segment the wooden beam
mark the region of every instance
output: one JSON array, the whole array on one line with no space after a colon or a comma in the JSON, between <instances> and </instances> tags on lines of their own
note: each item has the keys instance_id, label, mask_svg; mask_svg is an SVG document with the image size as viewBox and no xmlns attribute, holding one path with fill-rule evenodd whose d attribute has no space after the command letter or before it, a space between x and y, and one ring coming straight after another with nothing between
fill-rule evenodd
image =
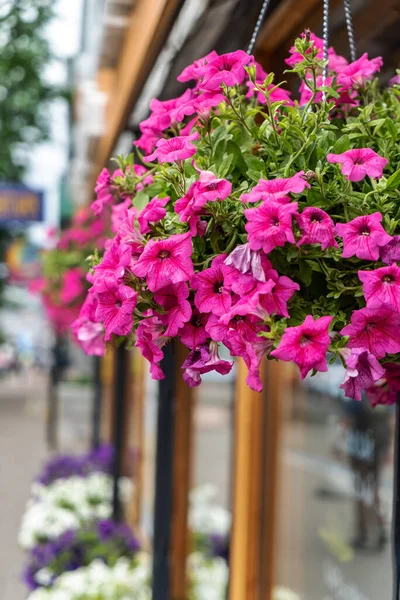
<instances>
[{"instance_id":1,"label":"wooden beam","mask_svg":"<svg viewBox=\"0 0 400 600\"><path fill-rule=\"evenodd\" d=\"M247 374L247 369L242 360L239 359L236 386L235 443L234 472L233 527L230 566L230 587L229 600L258 600L260 590L259 555L261 539L261 482L263 419L263 395L250 390L245 381Z\"/></svg>"},{"instance_id":2,"label":"wooden beam","mask_svg":"<svg viewBox=\"0 0 400 600\"><path fill-rule=\"evenodd\" d=\"M107 162L125 125L134 102L137 97L161 47L175 12L182 0L137 0L132 10L122 49L120 60L115 72L114 85L113 90L109 98L109 104L112 108L109 114L109 120L104 134L100 141L95 159L95 170L97 175ZM94 188L95 178L90 186Z\"/></svg>"},{"instance_id":3,"label":"wooden beam","mask_svg":"<svg viewBox=\"0 0 400 600\"><path fill-rule=\"evenodd\" d=\"M176 354L175 415L173 481L173 509L171 561L171 598L179 600L186 598L188 594L187 583L187 557L190 550L190 539L188 525L189 494L192 481L193 429L194 391L183 381L181 366L188 352L181 343L175 346Z\"/></svg>"}]
</instances>

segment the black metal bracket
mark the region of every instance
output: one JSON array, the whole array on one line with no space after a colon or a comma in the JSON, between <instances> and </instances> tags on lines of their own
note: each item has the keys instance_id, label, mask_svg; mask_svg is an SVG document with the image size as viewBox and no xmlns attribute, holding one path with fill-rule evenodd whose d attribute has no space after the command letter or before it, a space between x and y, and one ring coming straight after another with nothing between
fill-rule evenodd
<instances>
[{"instance_id":1,"label":"black metal bracket","mask_svg":"<svg viewBox=\"0 0 400 600\"><path fill-rule=\"evenodd\" d=\"M97 449L101 442L101 428L102 406L102 391L101 368L101 361L100 357L96 356L93 359L93 388L92 411L92 449Z\"/></svg>"},{"instance_id":2,"label":"black metal bracket","mask_svg":"<svg viewBox=\"0 0 400 600\"><path fill-rule=\"evenodd\" d=\"M122 519L122 509L119 491L119 481L122 474L123 464L124 433L125 406L127 382L127 375L128 353L122 344L116 349L115 362L114 406L113 443L113 499L112 503L113 509L113 518L118 521Z\"/></svg>"}]
</instances>

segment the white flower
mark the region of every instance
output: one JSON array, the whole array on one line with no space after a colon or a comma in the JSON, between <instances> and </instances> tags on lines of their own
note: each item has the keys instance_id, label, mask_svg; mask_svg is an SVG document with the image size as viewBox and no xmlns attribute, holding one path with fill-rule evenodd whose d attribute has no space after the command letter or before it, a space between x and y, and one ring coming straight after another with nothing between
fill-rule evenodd
<instances>
[{"instance_id":1,"label":"white flower","mask_svg":"<svg viewBox=\"0 0 400 600\"><path fill-rule=\"evenodd\" d=\"M275 587L273 590L272 600L300 600L300 596L298 594L287 588L281 587Z\"/></svg>"},{"instance_id":2,"label":"white flower","mask_svg":"<svg viewBox=\"0 0 400 600\"><path fill-rule=\"evenodd\" d=\"M35 579L39 585L44 586L49 586L52 581L53 575L53 571L47 568L43 568L38 571L37 571L35 575Z\"/></svg>"},{"instance_id":3,"label":"white flower","mask_svg":"<svg viewBox=\"0 0 400 600\"><path fill-rule=\"evenodd\" d=\"M210 558L198 553L192 553L188 559L188 571L194 598L197 600L224 600L226 597L226 593L229 577L229 569L226 561L221 558Z\"/></svg>"},{"instance_id":4,"label":"white flower","mask_svg":"<svg viewBox=\"0 0 400 600\"><path fill-rule=\"evenodd\" d=\"M58 537L67 530L76 529L80 526L80 522L77 516L71 511L49 504L39 502L29 506L23 517L18 539L20 546L25 549L29 549L39 541L44 541Z\"/></svg>"},{"instance_id":5,"label":"white flower","mask_svg":"<svg viewBox=\"0 0 400 600\"><path fill-rule=\"evenodd\" d=\"M215 535L226 536L229 532L231 525L231 513L223 507L213 502L216 494L216 488L211 484L206 484L191 491L190 496L189 525L192 531L198 533L205 535Z\"/></svg>"}]
</instances>

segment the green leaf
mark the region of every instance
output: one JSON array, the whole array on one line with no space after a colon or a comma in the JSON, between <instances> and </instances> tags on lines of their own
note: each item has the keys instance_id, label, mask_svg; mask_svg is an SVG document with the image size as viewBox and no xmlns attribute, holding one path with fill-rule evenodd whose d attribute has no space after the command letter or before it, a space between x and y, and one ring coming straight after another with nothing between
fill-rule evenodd
<instances>
[{"instance_id":1,"label":"green leaf","mask_svg":"<svg viewBox=\"0 0 400 600\"><path fill-rule=\"evenodd\" d=\"M385 191L391 191L396 190L399 188L400 184L400 169L390 176L386 183Z\"/></svg>"},{"instance_id":2,"label":"green leaf","mask_svg":"<svg viewBox=\"0 0 400 600\"><path fill-rule=\"evenodd\" d=\"M391 136L394 142L396 142L397 138L397 130L395 125L392 120L393 119L387 118L385 120L385 124L387 129Z\"/></svg>"},{"instance_id":3,"label":"green leaf","mask_svg":"<svg viewBox=\"0 0 400 600\"><path fill-rule=\"evenodd\" d=\"M336 142L333 147L332 152L336 154L340 154L346 151L350 148L350 140L349 136L346 134L342 136L336 141Z\"/></svg>"},{"instance_id":4,"label":"green leaf","mask_svg":"<svg viewBox=\"0 0 400 600\"><path fill-rule=\"evenodd\" d=\"M310 286L312 279L312 267L305 261L303 261L300 265L300 271L299 275L301 280L303 281L306 286Z\"/></svg>"},{"instance_id":5,"label":"green leaf","mask_svg":"<svg viewBox=\"0 0 400 600\"><path fill-rule=\"evenodd\" d=\"M222 178L224 178L229 172L234 158L234 154L226 154L219 165L217 170L218 172L218 176Z\"/></svg>"},{"instance_id":6,"label":"green leaf","mask_svg":"<svg viewBox=\"0 0 400 600\"><path fill-rule=\"evenodd\" d=\"M150 199L149 195L145 192L141 191L136 194L136 195L133 200L133 205L139 210L141 210L149 203Z\"/></svg>"}]
</instances>

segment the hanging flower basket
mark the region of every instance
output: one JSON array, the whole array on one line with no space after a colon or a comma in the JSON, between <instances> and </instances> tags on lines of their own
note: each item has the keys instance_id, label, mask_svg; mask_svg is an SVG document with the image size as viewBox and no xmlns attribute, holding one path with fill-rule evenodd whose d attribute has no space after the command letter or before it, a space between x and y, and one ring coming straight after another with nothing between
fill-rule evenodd
<instances>
[{"instance_id":1,"label":"hanging flower basket","mask_svg":"<svg viewBox=\"0 0 400 600\"><path fill-rule=\"evenodd\" d=\"M213 370L226 375L234 364L218 357L218 344L224 344L233 356L241 357L249 368L248 384L253 390L261 391L260 364L264 357L297 363L301 376L327 370L329 361L340 359L347 368L343 387L346 395L359 400L366 389L372 402L394 402L394 391L399 389L400 331L400 236L398 203L400 195L400 89L397 75L389 86L381 89L376 75L382 65L381 58L369 59L366 54L350 64L330 47L327 70L324 76L323 41L307 31L291 48L287 67L300 78L300 93L298 101L243 50L220 56L215 51L186 68L177 79L195 84L180 97L166 102L152 100L150 117L140 124L142 135L135 143L143 165L134 165L133 155L118 158L119 171L111 178L105 169L99 178L94 209L99 215L105 206L113 203L121 222L103 257L94 261L91 274L90 311L83 307L81 323L103 322L106 341L115 336L125 338L128 344L138 346L150 364L151 377L162 380L163 347L176 337L191 351L182 366L184 381L197 387L203 374Z\"/></svg>"}]
</instances>

